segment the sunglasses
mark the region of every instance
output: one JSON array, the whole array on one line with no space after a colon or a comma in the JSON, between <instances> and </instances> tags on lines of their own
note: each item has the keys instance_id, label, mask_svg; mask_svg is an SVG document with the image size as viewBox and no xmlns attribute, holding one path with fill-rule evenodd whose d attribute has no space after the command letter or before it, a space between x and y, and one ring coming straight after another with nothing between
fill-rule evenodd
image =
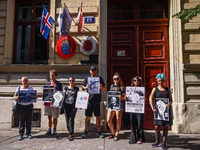
<instances>
[{"instance_id":1,"label":"sunglasses","mask_svg":"<svg viewBox=\"0 0 200 150\"><path fill-rule=\"evenodd\" d=\"M113 78L113 80L119 80L119 78Z\"/></svg>"},{"instance_id":2,"label":"sunglasses","mask_svg":"<svg viewBox=\"0 0 200 150\"><path fill-rule=\"evenodd\" d=\"M139 82L141 80L134 80L134 82Z\"/></svg>"},{"instance_id":3,"label":"sunglasses","mask_svg":"<svg viewBox=\"0 0 200 150\"><path fill-rule=\"evenodd\" d=\"M69 80L69 82L74 82L74 80Z\"/></svg>"}]
</instances>

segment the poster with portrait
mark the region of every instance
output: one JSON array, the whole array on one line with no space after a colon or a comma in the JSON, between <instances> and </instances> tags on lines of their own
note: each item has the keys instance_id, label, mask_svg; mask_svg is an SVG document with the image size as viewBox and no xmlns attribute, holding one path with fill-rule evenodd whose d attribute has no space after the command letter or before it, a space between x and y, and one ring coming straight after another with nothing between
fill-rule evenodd
<instances>
[{"instance_id":1,"label":"poster with portrait","mask_svg":"<svg viewBox=\"0 0 200 150\"><path fill-rule=\"evenodd\" d=\"M143 98L145 95L145 88L143 87L126 87L126 95L127 99L125 103L125 112L138 113L144 113L145 111L145 102Z\"/></svg>"},{"instance_id":2,"label":"poster with portrait","mask_svg":"<svg viewBox=\"0 0 200 150\"><path fill-rule=\"evenodd\" d=\"M154 119L157 120L169 121L169 107L168 107L165 105L169 103L169 99L167 98L155 98L155 109L158 111L154 113Z\"/></svg>"},{"instance_id":3,"label":"poster with portrait","mask_svg":"<svg viewBox=\"0 0 200 150\"><path fill-rule=\"evenodd\" d=\"M54 90L53 95L52 101L50 106L53 107L57 107L61 108L62 106L65 94L63 91L55 91Z\"/></svg>"},{"instance_id":4,"label":"poster with portrait","mask_svg":"<svg viewBox=\"0 0 200 150\"><path fill-rule=\"evenodd\" d=\"M50 102L51 102L53 98L54 86L45 85L44 87L43 85L43 101Z\"/></svg>"},{"instance_id":5,"label":"poster with portrait","mask_svg":"<svg viewBox=\"0 0 200 150\"><path fill-rule=\"evenodd\" d=\"M37 91L35 90L19 90L18 94L19 98L19 104L22 103L33 103L37 102L36 98L35 98L37 95Z\"/></svg>"},{"instance_id":6,"label":"poster with portrait","mask_svg":"<svg viewBox=\"0 0 200 150\"><path fill-rule=\"evenodd\" d=\"M109 110L120 111L120 98L121 92L119 91L115 92L117 91L108 91L107 94L107 109Z\"/></svg>"},{"instance_id":7,"label":"poster with portrait","mask_svg":"<svg viewBox=\"0 0 200 150\"><path fill-rule=\"evenodd\" d=\"M78 92L76 100L75 108L78 108L87 109L89 94L86 92Z\"/></svg>"},{"instance_id":8,"label":"poster with portrait","mask_svg":"<svg viewBox=\"0 0 200 150\"><path fill-rule=\"evenodd\" d=\"M91 94L100 94L100 78L98 77L88 77L88 93Z\"/></svg>"}]
</instances>

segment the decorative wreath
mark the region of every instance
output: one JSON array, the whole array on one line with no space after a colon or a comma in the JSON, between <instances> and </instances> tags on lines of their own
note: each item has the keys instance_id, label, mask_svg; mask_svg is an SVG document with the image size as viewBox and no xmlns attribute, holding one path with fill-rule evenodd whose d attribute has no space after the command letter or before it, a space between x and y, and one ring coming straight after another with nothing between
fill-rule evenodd
<instances>
[{"instance_id":1,"label":"decorative wreath","mask_svg":"<svg viewBox=\"0 0 200 150\"><path fill-rule=\"evenodd\" d=\"M96 48L96 44L94 39L91 37L88 37L84 38L81 42L80 48L81 48L82 53L86 55L90 55L94 52Z\"/></svg>"},{"instance_id":2,"label":"decorative wreath","mask_svg":"<svg viewBox=\"0 0 200 150\"><path fill-rule=\"evenodd\" d=\"M63 36L59 38L56 44L56 51L61 58L66 59L71 58L75 53L76 49L76 45L75 41L72 37L67 35L68 36Z\"/></svg>"}]
</instances>

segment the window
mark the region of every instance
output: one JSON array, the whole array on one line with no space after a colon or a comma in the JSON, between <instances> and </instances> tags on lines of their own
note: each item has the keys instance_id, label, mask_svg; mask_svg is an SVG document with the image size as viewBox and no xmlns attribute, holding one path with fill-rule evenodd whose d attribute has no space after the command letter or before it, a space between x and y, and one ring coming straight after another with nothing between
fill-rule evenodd
<instances>
[{"instance_id":1,"label":"window","mask_svg":"<svg viewBox=\"0 0 200 150\"><path fill-rule=\"evenodd\" d=\"M168 0L108 0L108 19L109 21L118 20L127 20L146 19L152 19L163 18L167 18L167 10Z\"/></svg>"},{"instance_id":2,"label":"window","mask_svg":"<svg viewBox=\"0 0 200 150\"><path fill-rule=\"evenodd\" d=\"M43 7L44 5L48 11L49 7L49 0L16 0L15 13L15 23L14 21L15 26L14 33L13 62L16 63L23 63L27 64L34 63L39 63L44 64L42 63L47 63L48 55L48 40L44 39L40 32L40 23Z\"/></svg>"}]
</instances>

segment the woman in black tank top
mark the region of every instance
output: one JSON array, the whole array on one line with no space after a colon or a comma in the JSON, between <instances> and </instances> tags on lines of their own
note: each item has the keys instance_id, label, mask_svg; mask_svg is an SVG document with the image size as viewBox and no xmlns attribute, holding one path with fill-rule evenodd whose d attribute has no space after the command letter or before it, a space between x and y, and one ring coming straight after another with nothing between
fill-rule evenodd
<instances>
[{"instance_id":1,"label":"woman in black tank top","mask_svg":"<svg viewBox=\"0 0 200 150\"><path fill-rule=\"evenodd\" d=\"M156 140L154 144L152 144L152 147L157 147L162 146L160 147L164 150L167 149L166 145L166 141L168 133L168 127L172 125L172 116L171 111L172 99L170 90L166 87L164 85L165 78L164 74L160 73L158 74L157 74L156 78L158 85L156 88L153 88L151 94L149 98L151 108L154 113L154 117L155 133ZM160 144L160 130L162 125L163 127L163 142L164 143Z\"/></svg>"}]
</instances>

